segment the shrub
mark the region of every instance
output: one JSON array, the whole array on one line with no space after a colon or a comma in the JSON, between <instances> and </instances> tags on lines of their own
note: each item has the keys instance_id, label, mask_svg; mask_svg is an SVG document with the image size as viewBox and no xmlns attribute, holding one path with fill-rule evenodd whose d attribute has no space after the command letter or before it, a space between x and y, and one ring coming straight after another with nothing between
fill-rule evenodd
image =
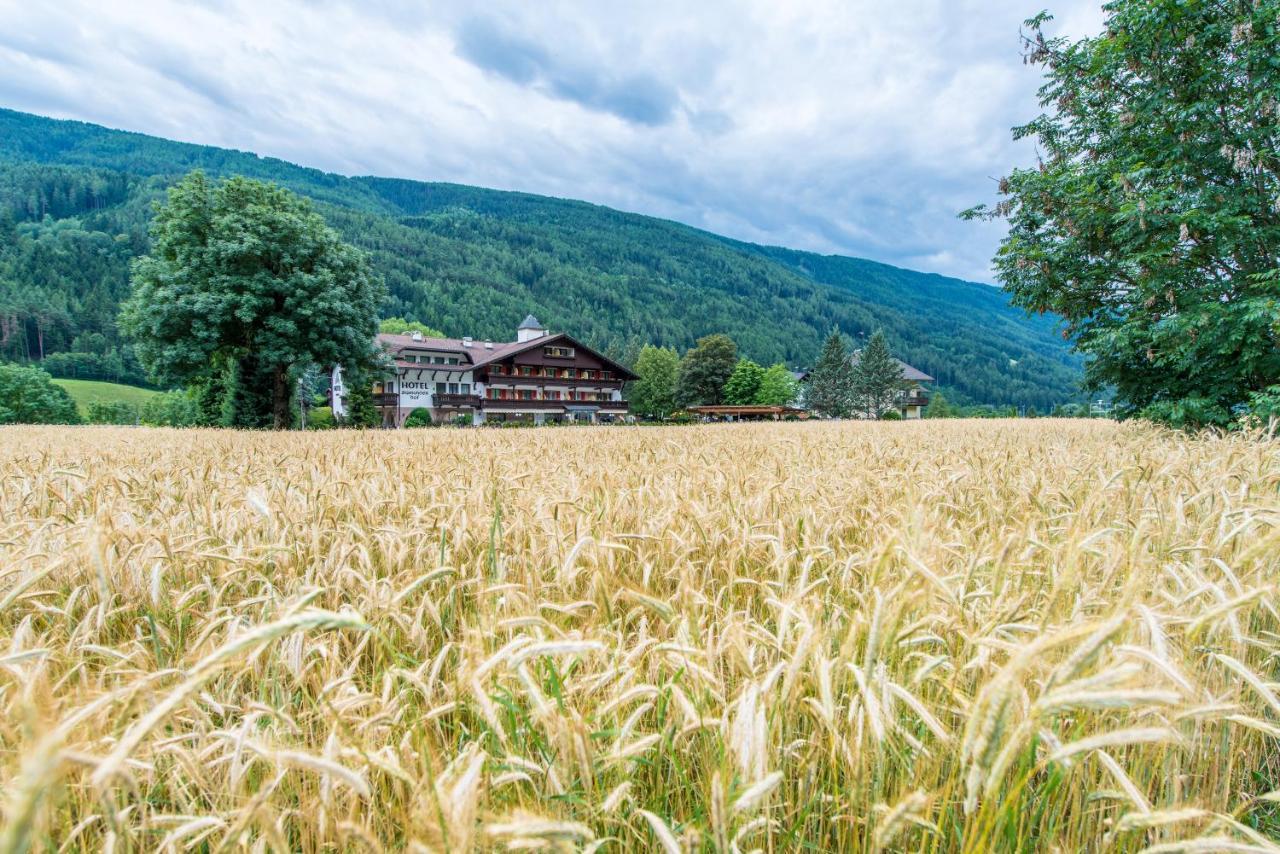
<instances>
[{"instance_id":1,"label":"shrub","mask_svg":"<svg viewBox=\"0 0 1280 854\"><path fill-rule=\"evenodd\" d=\"M889 421L893 421L902 420L903 417L899 411L895 409L888 409L881 413L880 420Z\"/></svg>"},{"instance_id":2,"label":"shrub","mask_svg":"<svg viewBox=\"0 0 1280 854\"><path fill-rule=\"evenodd\" d=\"M423 408L414 408L407 417L403 426L407 428L429 427L434 425L432 419L429 409Z\"/></svg>"},{"instance_id":3,"label":"shrub","mask_svg":"<svg viewBox=\"0 0 1280 854\"><path fill-rule=\"evenodd\" d=\"M312 408L308 411L307 418L307 429L316 430L321 430L334 429L338 426L331 408L326 406Z\"/></svg>"},{"instance_id":4,"label":"shrub","mask_svg":"<svg viewBox=\"0 0 1280 854\"><path fill-rule=\"evenodd\" d=\"M199 405L194 395L184 391L170 391L150 397L141 407L140 418L142 423L154 426L185 427L196 426L199 422Z\"/></svg>"},{"instance_id":5,"label":"shrub","mask_svg":"<svg viewBox=\"0 0 1280 854\"><path fill-rule=\"evenodd\" d=\"M45 424L77 424L81 420L74 402L66 390L54 383L48 373L36 367L16 364L0 364L0 424L12 423Z\"/></svg>"},{"instance_id":6,"label":"shrub","mask_svg":"<svg viewBox=\"0 0 1280 854\"><path fill-rule=\"evenodd\" d=\"M109 401L92 401L87 408L87 422L94 424L133 425L139 422L139 411L136 405L121 400L113 400Z\"/></svg>"}]
</instances>

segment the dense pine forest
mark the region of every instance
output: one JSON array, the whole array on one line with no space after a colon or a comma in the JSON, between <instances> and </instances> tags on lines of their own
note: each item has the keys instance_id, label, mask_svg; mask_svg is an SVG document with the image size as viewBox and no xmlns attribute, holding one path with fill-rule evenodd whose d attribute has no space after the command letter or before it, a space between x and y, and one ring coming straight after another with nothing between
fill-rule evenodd
<instances>
[{"instance_id":1,"label":"dense pine forest","mask_svg":"<svg viewBox=\"0 0 1280 854\"><path fill-rule=\"evenodd\" d=\"M142 383L143 375L115 326L116 309L128 290L130 260L148 248L147 227L153 205L171 182L196 167L216 176L239 174L273 181L311 198L330 224L369 254L390 289L384 315L417 319L452 334L506 339L526 312L625 359L645 342L685 349L701 335L723 331L735 339L742 354L764 364L782 361L795 368L811 366L833 324L858 342L882 328L895 354L932 375L954 401L1049 407L1078 397L1079 360L1069 353L1052 317L1027 317L996 288L861 260L740 243L675 223L574 201L455 185L379 178L347 178L249 154L0 110L0 360L38 361L53 374Z\"/></svg>"}]
</instances>

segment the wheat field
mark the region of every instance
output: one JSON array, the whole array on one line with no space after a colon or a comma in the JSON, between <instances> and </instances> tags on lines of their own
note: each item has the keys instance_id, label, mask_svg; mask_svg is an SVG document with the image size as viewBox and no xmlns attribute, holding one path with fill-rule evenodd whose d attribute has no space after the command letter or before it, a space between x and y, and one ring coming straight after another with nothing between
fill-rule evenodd
<instances>
[{"instance_id":1,"label":"wheat field","mask_svg":"<svg viewBox=\"0 0 1280 854\"><path fill-rule=\"evenodd\" d=\"M1043 420L263 434L119 428L8 428L0 437L0 851L652 850L657 851L1280 851L1280 616L1280 444L1260 436L1189 437L1138 425Z\"/></svg>"}]
</instances>

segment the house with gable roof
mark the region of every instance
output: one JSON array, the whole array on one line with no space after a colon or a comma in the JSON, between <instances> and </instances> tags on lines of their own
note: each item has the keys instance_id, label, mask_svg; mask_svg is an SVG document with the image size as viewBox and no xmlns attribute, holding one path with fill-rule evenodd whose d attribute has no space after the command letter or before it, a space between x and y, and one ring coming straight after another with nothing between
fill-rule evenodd
<instances>
[{"instance_id":1,"label":"house with gable roof","mask_svg":"<svg viewBox=\"0 0 1280 854\"><path fill-rule=\"evenodd\" d=\"M631 371L567 334L550 332L530 313L517 327L515 341L497 342L466 337L458 339L432 338L419 334L378 334L377 339L394 368L374 383L373 402L382 414L384 427L400 427L415 408L429 411L434 422L450 422L467 416L476 424L510 421L527 421L539 424L558 421L610 422L626 417L629 408L622 398L623 383L637 378ZM346 414L346 392L340 368L335 368L331 383L333 412L341 418Z\"/></svg>"}]
</instances>

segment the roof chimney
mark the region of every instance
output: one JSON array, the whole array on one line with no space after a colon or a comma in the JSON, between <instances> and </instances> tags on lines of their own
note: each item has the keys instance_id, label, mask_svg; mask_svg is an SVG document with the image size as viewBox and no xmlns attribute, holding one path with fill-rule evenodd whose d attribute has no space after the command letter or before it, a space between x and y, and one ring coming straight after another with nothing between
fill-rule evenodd
<instances>
[{"instance_id":1,"label":"roof chimney","mask_svg":"<svg viewBox=\"0 0 1280 854\"><path fill-rule=\"evenodd\" d=\"M415 330L410 335L411 339L415 341L423 341L423 336L421 332Z\"/></svg>"},{"instance_id":2,"label":"roof chimney","mask_svg":"<svg viewBox=\"0 0 1280 854\"><path fill-rule=\"evenodd\" d=\"M493 350L493 344L491 340L486 340L484 343L484 348L488 350Z\"/></svg>"},{"instance_id":3,"label":"roof chimney","mask_svg":"<svg viewBox=\"0 0 1280 854\"><path fill-rule=\"evenodd\" d=\"M471 336L465 336L462 340L462 346L468 348L472 346L473 340Z\"/></svg>"}]
</instances>

